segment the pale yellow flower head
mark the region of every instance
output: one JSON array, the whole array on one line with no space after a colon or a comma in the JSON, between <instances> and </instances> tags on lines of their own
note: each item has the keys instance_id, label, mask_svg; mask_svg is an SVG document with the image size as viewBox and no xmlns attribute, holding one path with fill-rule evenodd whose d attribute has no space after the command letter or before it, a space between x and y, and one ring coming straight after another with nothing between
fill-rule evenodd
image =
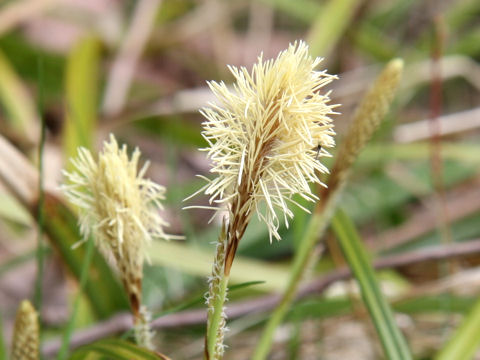
<instances>
[{"instance_id":1,"label":"pale yellow flower head","mask_svg":"<svg viewBox=\"0 0 480 360\"><path fill-rule=\"evenodd\" d=\"M167 239L172 237L164 233L163 227L168 225L157 211L162 208L161 202L164 198L165 188L144 177L148 162L137 172L140 151L136 147L130 159L125 144L120 149L114 136L110 135L109 141L105 141L103 149L96 161L88 149L82 148L78 149L78 156L71 161L75 168L73 172L64 172L67 182L62 188L68 199L80 209L79 215L80 229L85 239L92 233L97 245L105 254L113 256L119 266L133 267L141 269L144 257L145 245L155 238L162 238Z\"/></svg>"},{"instance_id":2,"label":"pale yellow flower head","mask_svg":"<svg viewBox=\"0 0 480 360\"><path fill-rule=\"evenodd\" d=\"M202 189L210 198L210 203L226 204L231 214L240 215L247 222L250 215L256 212L261 220L268 226L270 236L279 239L278 229L279 223L277 212L282 213L288 226L288 218L294 217L288 203L295 203L292 198L295 193L310 201L317 199L310 187L309 182L320 183L316 173L329 171L320 161L322 157L329 155L326 149L334 145L334 132L330 117L336 105L329 105L329 93L320 93L321 88L331 82L336 77L315 69L322 60L312 58L305 43L301 41L291 45L274 60L264 61L261 55L250 73L244 68L228 67L236 80L231 91L223 82L209 82L209 86L218 99L218 103L211 104L201 111L205 118L203 135L209 144L208 155L214 164L210 172L218 175ZM266 210L261 211L259 203L266 202ZM240 235L245 228L235 229Z\"/></svg>"}]
</instances>

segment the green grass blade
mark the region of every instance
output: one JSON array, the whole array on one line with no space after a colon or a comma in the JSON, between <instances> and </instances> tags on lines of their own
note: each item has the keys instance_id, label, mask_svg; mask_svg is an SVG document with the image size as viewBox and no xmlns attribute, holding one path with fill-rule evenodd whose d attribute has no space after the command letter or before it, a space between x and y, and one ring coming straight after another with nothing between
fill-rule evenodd
<instances>
[{"instance_id":1,"label":"green grass blade","mask_svg":"<svg viewBox=\"0 0 480 360\"><path fill-rule=\"evenodd\" d=\"M78 360L89 359L92 354L101 355L110 359L123 360L129 360L133 359L138 360L150 360L169 359L158 355L146 349L140 347L132 343L123 340L111 339L103 340L82 347L75 351L69 359L72 360Z\"/></svg>"},{"instance_id":2,"label":"green grass blade","mask_svg":"<svg viewBox=\"0 0 480 360\"><path fill-rule=\"evenodd\" d=\"M312 261L309 257L313 252L313 248L318 235L323 233L328 223L329 217L315 211L306 227L305 233L302 238L302 245L297 250L290 271L289 276L285 282L286 286L282 298L266 325L263 333L258 342L252 357L253 360L262 360L266 359L270 350L272 344L274 331L280 324L284 318L292 304L299 284L304 274L306 268ZM330 207L327 203L326 207Z\"/></svg>"},{"instance_id":3,"label":"green grass blade","mask_svg":"<svg viewBox=\"0 0 480 360\"><path fill-rule=\"evenodd\" d=\"M63 95L63 91L65 60L64 56L58 53L50 52L39 44L31 41L17 31L13 31L0 37L0 48L3 53L20 78L29 83L35 83L38 79L37 63L40 55L44 63L45 73L49 75L45 77L43 86L47 103L58 101L58 98ZM36 106L32 105L33 110Z\"/></svg>"},{"instance_id":4,"label":"green grass blade","mask_svg":"<svg viewBox=\"0 0 480 360\"><path fill-rule=\"evenodd\" d=\"M67 114L65 128L63 136L63 142L66 158L77 155L77 148L81 146L91 149L93 141L92 138L95 133L98 102L98 81L99 73L100 43L95 37L87 37L78 42L69 55L66 70L66 84Z\"/></svg>"},{"instance_id":5,"label":"green grass blade","mask_svg":"<svg viewBox=\"0 0 480 360\"><path fill-rule=\"evenodd\" d=\"M79 284L79 289L74 301L73 309L71 313L70 318L64 331L62 345L58 354L57 359L62 360L66 358L68 353L68 349L70 342L71 337L73 333L75 322L77 316L82 293L88 280L88 270L90 266L93 254L94 246L94 242L91 237L86 244L86 257L82 267L81 272Z\"/></svg>"},{"instance_id":6,"label":"green grass blade","mask_svg":"<svg viewBox=\"0 0 480 360\"><path fill-rule=\"evenodd\" d=\"M480 341L478 335L480 332L480 300L477 301L469 313L465 316L463 321L445 346L435 357L436 360L447 360L451 359L460 360L466 360L473 359L475 353L480 345Z\"/></svg>"},{"instance_id":7,"label":"green grass blade","mask_svg":"<svg viewBox=\"0 0 480 360\"><path fill-rule=\"evenodd\" d=\"M368 24L364 24L354 35L354 41L356 46L366 53L373 57L375 60L383 62L387 61L399 53L399 45L389 38L379 29Z\"/></svg>"},{"instance_id":8,"label":"green grass blade","mask_svg":"<svg viewBox=\"0 0 480 360\"><path fill-rule=\"evenodd\" d=\"M307 38L307 42L310 46L310 51L313 56L327 56L348 26L353 16L359 0L329 0L322 9L317 18L313 23Z\"/></svg>"},{"instance_id":9,"label":"green grass blade","mask_svg":"<svg viewBox=\"0 0 480 360\"><path fill-rule=\"evenodd\" d=\"M333 229L339 242L346 259L355 276L361 290L362 297L377 331L387 358L393 360L411 359L410 352L403 336L397 326L394 319L393 314L381 291L372 266L366 251L352 222L343 211L339 210L334 217L332 223Z\"/></svg>"},{"instance_id":10,"label":"green grass blade","mask_svg":"<svg viewBox=\"0 0 480 360\"><path fill-rule=\"evenodd\" d=\"M35 142L38 137L38 133L39 129L37 121L36 108L35 104L21 82L21 81L6 57L0 51L0 101L6 111L8 120L12 130L17 135L21 135L31 142Z\"/></svg>"},{"instance_id":11,"label":"green grass blade","mask_svg":"<svg viewBox=\"0 0 480 360\"><path fill-rule=\"evenodd\" d=\"M3 318L0 313L0 359L8 359L8 353L5 341L3 330Z\"/></svg>"}]
</instances>

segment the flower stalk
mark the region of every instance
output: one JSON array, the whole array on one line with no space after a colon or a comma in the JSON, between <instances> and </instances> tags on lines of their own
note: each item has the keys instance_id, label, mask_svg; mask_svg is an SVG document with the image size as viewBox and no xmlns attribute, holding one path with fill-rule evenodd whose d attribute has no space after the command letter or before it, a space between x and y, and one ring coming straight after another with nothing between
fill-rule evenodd
<instances>
[{"instance_id":1,"label":"flower stalk","mask_svg":"<svg viewBox=\"0 0 480 360\"><path fill-rule=\"evenodd\" d=\"M205 359L222 359L224 352L224 346L223 341L226 329L226 319L224 303L226 302L227 298L229 276L224 272L226 252L228 243L226 229L224 220L222 225L222 229L216 247L216 252L213 267L212 274L209 280L209 291L206 297L207 311L207 329L205 349Z\"/></svg>"},{"instance_id":2,"label":"flower stalk","mask_svg":"<svg viewBox=\"0 0 480 360\"><path fill-rule=\"evenodd\" d=\"M129 300L134 319L135 336L137 343L152 350L150 323L150 316L146 308L142 306L142 292L143 266L148 244L155 238L171 239L176 237L164 233L163 227L168 225L159 215L158 210L162 208L161 202L164 198L165 188L143 177L148 167L148 162L137 172L140 150L135 149L130 159L125 144L120 148L114 136L110 135L109 141L104 143L104 148L96 161L86 148L79 148L77 158L71 160L75 170L71 172L64 172L68 184L61 187L69 200L79 208L80 229L85 241L91 233L98 247L107 257L112 258L118 270Z\"/></svg>"},{"instance_id":3,"label":"flower stalk","mask_svg":"<svg viewBox=\"0 0 480 360\"><path fill-rule=\"evenodd\" d=\"M261 55L250 73L244 68L228 67L235 78L234 91L230 91L224 83L209 82L209 86L219 100L218 104L211 104L200 112L206 117L203 134L209 146L205 149L213 164L211 172L218 175L199 191L210 195L210 203L218 206L218 211L227 211L227 218L223 225L217 248L207 304L209 304L205 355L205 359L221 359L223 355L223 340L225 320L224 311L229 276L238 246L254 213L268 227L270 242L273 238L280 240L278 230L281 223L278 216L282 216L287 228L289 219L294 217L288 205L293 204L303 208L291 198L296 194L311 202L318 199L311 189L309 183L322 184L316 174L328 171L318 158L329 156L327 149L334 145L334 132L330 117L336 105L329 105L329 93L321 94L319 90L336 78L323 71L314 70L322 60L310 58L306 43L300 41L291 45L274 60L264 61ZM265 209L260 207L260 203L266 203ZM219 265L223 258L223 266Z\"/></svg>"}]
</instances>

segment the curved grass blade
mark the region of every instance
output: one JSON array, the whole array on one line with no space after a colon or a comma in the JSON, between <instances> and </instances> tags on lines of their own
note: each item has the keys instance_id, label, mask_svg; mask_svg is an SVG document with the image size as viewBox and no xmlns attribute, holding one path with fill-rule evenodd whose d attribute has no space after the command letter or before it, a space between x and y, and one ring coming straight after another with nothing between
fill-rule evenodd
<instances>
[{"instance_id":1,"label":"curved grass blade","mask_svg":"<svg viewBox=\"0 0 480 360\"><path fill-rule=\"evenodd\" d=\"M91 149L95 132L98 102L98 82L100 51L100 43L96 38L91 36L83 39L75 45L68 58L65 81L67 106L65 127L63 135L63 143L66 158L72 157L77 154L77 148L80 146Z\"/></svg>"},{"instance_id":2,"label":"curved grass blade","mask_svg":"<svg viewBox=\"0 0 480 360\"><path fill-rule=\"evenodd\" d=\"M412 359L409 349L403 336L397 326L392 312L381 291L372 266L366 251L352 222L342 210L338 210L332 221L332 226L347 261L354 274L360 288L363 300L366 306L377 331L387 358L391 360L397 360Z\"/></svg>"},{"instance_id":3,"label":"curved grass blade","mask_svg":"<svg viewBox=\"0 0 480 360\"><path fill-rule=\"evenodd\" d=\"M81 272L79 283L79 288L74 300L73 309L71 312L70 318L63 332L63 339L61 348L57 357L58 360L62 360L67 357L70 341L74 328L82 293L88 280L88 270L90 266L93 254L94 246L94 242L92 238L89 238L86 245L86 257L82 267Z\"/></svg>"},{"instance_id":4,"label":"curved grass blade","mask_svg":"<svg viewBox=\"0 0 480 360\"><path fill-rule=\"evenodd\" d=\"M0 101L6 111L7 115L6 119L9 121L12 131L15 136L21 136L31 143L37 143L40 130L37 119L35 104L7 59L0 51Z\"/></svg>"},{"instance_id":5,"label":"curved grass blade","mask_svg":"<svg viewBox=\"0 0 480 360\"><path fill-rule=\"evenodd\" d=\"M451 359L462 360L466 360L473 359L474 355L480 344L478 335L480 332L480 300L477 300L470 312L466 314L463 321L454 333L443 349L435 356L435 360L447 360Z\"/></svg>"},{"instance_id":6,"label":"curved grass blade","mask_svg":"<svg viewBox=\"0 0 480 360\"><path fill-rule=\"evenodd\" d=\"M3 318L1 313L0 316L0 359L8 359L7 350L6 346L5 341L3 330Z\"/></svg>"}]
</instances>

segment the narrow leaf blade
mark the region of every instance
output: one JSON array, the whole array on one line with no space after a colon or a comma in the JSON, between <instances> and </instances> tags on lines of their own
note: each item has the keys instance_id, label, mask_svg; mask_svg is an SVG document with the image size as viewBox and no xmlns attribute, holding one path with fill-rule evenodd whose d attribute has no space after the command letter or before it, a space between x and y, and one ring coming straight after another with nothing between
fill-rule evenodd
<instances>
[{"instance_id":1,"label":"narrow leaf blade","mask_svg":"<svg viewBox=\"0 0 480 360\"><path fill-rule=\"evenodd\" d=\"M31 142L35 142L38 138L40 130L38 124L35 104L23 84L6 57L0 51L0 101L7 113L7 119L10 123L11 129L17 136L21 135Z\"/></svg>"},{"instance_id":2,"label":"narrow leaf blade","mask_svg":"<svg viewBox=\"0 0 480 360\"><path fill-rule=\"evenodd\" d=\"M345 31L351 19L358 4L358 0L329 0L322 9L317 18L313 23L307 38L307 43L309 43L312 55L317 56L321 55L325 57L329 53Z\"/></svg>"},{"instance_id":3,"label":"narrow leaf blade","mask_svg":"<svg viewBox=\"0 0 480 360\"><path fill-rule=\"evenodd\" d=\"M69 55L66 70L66 84L67 114L65 128L63 136L63 143L66 157L76 156L77 148L81 146L91 149L93 141L92 137L95 133L98 102L98 83L100 52L100 42L94 37L89 36L81 40L73 49Z\"/></svg>"},{"instance_id":4,"label":"narrow leaf blade","mask_svg":"<svg viewBox=\"0 0 480 360\"><path fill-rule=\"evenodd\" d=\"M336 235L346 259L353 272L361 290L362 297L374 324L386 355L387 359L411 359L411 355L404 338L397 326L394 319L393 314L381 291L372 266L369 259L365 248L362 243L352 222L344 212L339 210L334 217L332 223L333 229Z\"/></svg>"},{"instance_id":5,"label":"narrow leaf blade","mask_svg":"<svg viewBox=\"0 0 480 360\"><path fill-rule=\"evenodd\" d=\"M473 358L476 351L479 347L480 343L478 335L480 332L480 300L477 301L471 310L464 318L464 320L447 343L445 347L439 352L435 358L437 360L446 360L450 359L463 360L468 360Z\"/></svg>"}]
</instances>

